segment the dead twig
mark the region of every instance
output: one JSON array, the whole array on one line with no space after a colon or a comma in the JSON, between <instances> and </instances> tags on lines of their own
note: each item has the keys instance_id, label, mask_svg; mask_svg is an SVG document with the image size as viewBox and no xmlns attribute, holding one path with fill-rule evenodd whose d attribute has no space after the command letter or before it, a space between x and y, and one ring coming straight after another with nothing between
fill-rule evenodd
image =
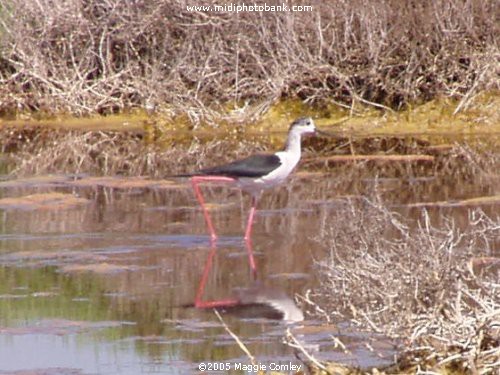
<instances>
[{"instance_id":1,"label":"dead twig","mask_svg":"<svg viewBox=\"0 0 500 375\"><path fill-rule=\"evenodd\" d=\"M246 346L239 338L235 333L231 331L231 330L224 321L217 310L215 309L213 310L216 316L225 329L236 342L240 348L247 356L253 365L256 366L257 364L255 357L253 356Z\"/></svg>"}]
</instances>

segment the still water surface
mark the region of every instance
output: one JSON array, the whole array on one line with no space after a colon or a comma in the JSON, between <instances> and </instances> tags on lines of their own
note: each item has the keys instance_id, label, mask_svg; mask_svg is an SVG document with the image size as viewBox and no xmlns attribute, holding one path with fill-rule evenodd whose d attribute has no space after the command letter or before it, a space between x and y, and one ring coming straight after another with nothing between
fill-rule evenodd
<instances>
[{"instance_id":1,"label":"still water surface","mask_svg":"<svg viewBox=\"0 0 500 375\"><path fill-rule=\"evenodd\" d=\"M294 296L305 294L318 283L313 260L323 258L328 250L314 239L322 228L332 224L328 215L347 201L379 194L388 205L410 217L418 217L420 208L408 207L408 203L457 200L499 194L497 185L475 180L452 180L453 172L441 175L425 164L410 167L404 165L385 172L369 165L310 173L304 168L285 186L265 194L261 201L251 245L257 264L257 274L253 276L248 263L248 247L242 238L249 199L236 190L225 187L206 187L206 199L212 203L212 216L220 238L214 246L210 242L201 213L188 182L137 184L137 180L124 178L96 180L81 176L54 176L0 182L0 199L52 192L71 194L81 199L65 203L60 195L42 204L15 202L0 209L0 374L23 370L44 370L51 374L85 374L194 373L201 362L251 363L224 328L211 309L194 308L194 302L234 299L235 292L242 298L273 298L295 307ZM305 321L293 323L253 316L259 308L229 309L223 316L225 323L246 345L259 362L268 365L273 362L300 364L292 348L282 343L287 327L316 358L335 360L364 367L389 363L399 343L354 330L340 320L329 325L308 317L306 304L298 303L299 311L305 311ZM467 210L462 207L439 207L430 210L437 222L444 210L459 222L467 221ZM332 335L340 338L349 349L348 354L334 345ZM494 211L498 205L486 205L485 210ZM375 347L374 353L365 343Z\"/></svg>"}]
</instances>

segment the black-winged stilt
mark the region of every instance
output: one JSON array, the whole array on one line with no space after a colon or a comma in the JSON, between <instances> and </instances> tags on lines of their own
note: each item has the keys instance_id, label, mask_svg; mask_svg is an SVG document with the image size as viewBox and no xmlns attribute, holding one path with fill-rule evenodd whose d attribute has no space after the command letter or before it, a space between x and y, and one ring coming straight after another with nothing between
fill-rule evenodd
<instances>
[{"instance_id":1,"label":"black-winged stilt","mask_svg":"<svg viewBox=\"0 0 500 375\"><path fill-rule=\"evenodd\" d=\"M197 172L186 174L177 175L177 177L190 177L195 194L203 210L206 222L213 241L217 238L202 194L198 185L201 182L221 182L234 184L243 190L251 194L251 207L245 231L244 239L249 241L256 209L257 201L263 190L276 186L284 182L299 162L301 155L301 136L306 135L311 135L317 132L314 122L309 116L295 120L290 126L284 150L271 154L258 154L223 165L203 169Z\"/></svg>"}]
</instances>

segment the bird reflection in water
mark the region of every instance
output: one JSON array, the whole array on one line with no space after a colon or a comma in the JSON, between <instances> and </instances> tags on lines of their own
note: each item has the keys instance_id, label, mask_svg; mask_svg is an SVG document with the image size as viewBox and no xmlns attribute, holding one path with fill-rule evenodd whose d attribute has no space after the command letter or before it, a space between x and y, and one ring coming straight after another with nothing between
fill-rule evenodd
<instances>
[{"instance_id":1,"label":"bird reflection in water","mask_svg":"<svg viewBox=\"0 0 500 375\"><path fill-rule=\"evenodd\" d=\"M200 309L216 309L236 316L242 318L259 318L297 322L304 320L303 312L298 308L292 298L287 295L284 291L276 287L265 286L257 280L256 268L251 241L244 241L247 250L250 268L253 279L253 285L248 288L239 288L234 290L232 296L226 299L208 300L203 299L207 282L212 269L213 260L217 252L216 241L211 241L211 248L202 274L193 306Z\"/></svg>"}]
</instances>

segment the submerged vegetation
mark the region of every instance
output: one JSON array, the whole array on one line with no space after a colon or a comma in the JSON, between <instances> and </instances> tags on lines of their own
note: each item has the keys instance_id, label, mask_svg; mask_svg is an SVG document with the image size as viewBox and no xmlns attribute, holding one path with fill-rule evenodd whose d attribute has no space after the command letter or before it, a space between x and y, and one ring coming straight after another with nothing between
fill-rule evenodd
<instances>
[{"instance_id":1,"label":"submerged vegetation","mask_svg":"<svg viewBox=\"0 0 500 375\"><path fill-rule=\"evenodd\" d=\"M0 113L7 114L29 111L78 114L115 113L131 107L154 108L167 115L187 117L193 124L225 118L239 121L257 119L277 100L296 98L319 106L335 104L354 110L360 104L384 108L400 109L410 104L444 96L458 99L456 112L468 107L478 92L499 88L497 76L499 27L496 17L498 10L495 0L458 2L451 0L417 2L388 0L373 2L357 1L299 2L313 7L312 12L248 12L244 13L188 11L184 1L122 1L72 0L61 2L48 0L24 1L1 0L0 8ZM204 1L203 5L218 4L213 1Z\"/></svg>"}]
</instances>

